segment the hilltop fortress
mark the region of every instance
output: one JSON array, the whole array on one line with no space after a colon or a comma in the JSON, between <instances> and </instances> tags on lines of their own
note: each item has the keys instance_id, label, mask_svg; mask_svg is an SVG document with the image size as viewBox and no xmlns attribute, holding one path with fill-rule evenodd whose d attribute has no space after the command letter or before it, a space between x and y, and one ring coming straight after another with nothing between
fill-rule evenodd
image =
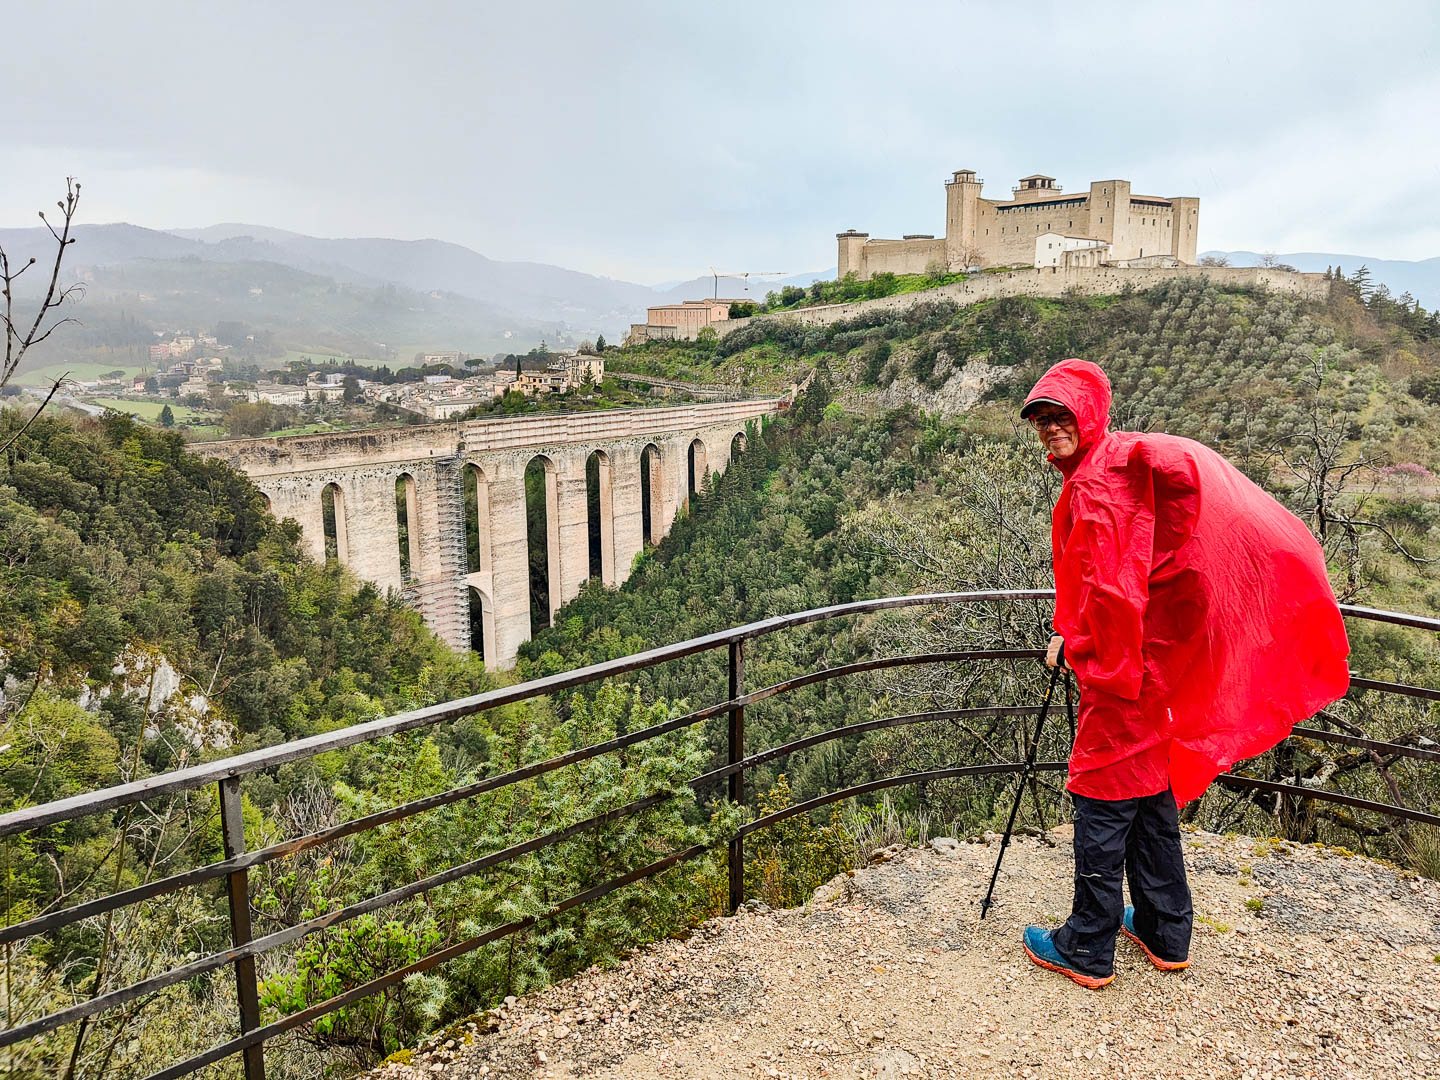
<instances>
[{"instance_id":1,"label":"hilltop fortress","mask_svg":"<svg viewBox=\"0 0 1440 1080\"><path fill-rule=\"evenodd\" d=\"M1158 197L1133 194L1129 180L1092 181L1087 193L1066 195L1053 177L1037 174L1020 179L1008 202L981 197L983 183L973 170L957 170L946 184L946 229L943 239L929 234L908 234L901 239L880 239L852 229L838 234L838 278L853 272L863 281L882 271L900 274L962 271L970 267L1025 266L1062 269L1114 265L1133 267L1172 267L1196 262L1199 201L1196 197Z\"/></svg>"}]
</instances>

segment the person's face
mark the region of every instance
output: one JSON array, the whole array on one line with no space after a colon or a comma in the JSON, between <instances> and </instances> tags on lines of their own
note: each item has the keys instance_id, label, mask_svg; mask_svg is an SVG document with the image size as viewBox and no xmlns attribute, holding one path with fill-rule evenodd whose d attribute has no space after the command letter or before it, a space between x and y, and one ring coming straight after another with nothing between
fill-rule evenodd
<instances>
[{"instance_id":1,"label":"person's face","mask_svg":"<svg viewBox=\"0 0 1440 1080\"><path fill-rule=\"evenodd\" d=\"M1062 406L1045 404L1038 407L1027 419L1034 428L1041 443L1056 459L1065 459L1079 450L1077 421L1072 412Z\"/></svg>"}]
</instances>

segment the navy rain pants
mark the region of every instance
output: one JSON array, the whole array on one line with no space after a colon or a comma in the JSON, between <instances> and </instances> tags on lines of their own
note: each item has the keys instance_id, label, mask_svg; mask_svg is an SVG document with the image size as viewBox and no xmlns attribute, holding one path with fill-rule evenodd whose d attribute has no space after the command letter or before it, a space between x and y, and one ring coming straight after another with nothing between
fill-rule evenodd
<instances>
[{"instance_id":1,"label":"navy rain pants","mask_svg":"<svg viewBox=\"0 0 1440 1080\"><path fill-rule=\"evenodd\" d=\"M1101 977L1112 975L1115 943L1123 918L1122 874L1129 878L1135 933L1156 956L1169 961L1187 960L1194 918L1181 849L1177 805L1170 790L1150 796L1120 800L1101 800L1071 793L1074 804L1074 899L1071 916L1053 935L1053 943L1061 955L1083 974Z\"/></svg>"}]
</instances>

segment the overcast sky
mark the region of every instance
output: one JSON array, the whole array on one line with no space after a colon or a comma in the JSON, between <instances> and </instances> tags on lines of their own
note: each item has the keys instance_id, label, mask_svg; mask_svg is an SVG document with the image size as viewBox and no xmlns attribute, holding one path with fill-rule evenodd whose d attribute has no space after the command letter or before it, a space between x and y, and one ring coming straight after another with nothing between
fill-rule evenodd
<instances>
[{"instance_id":1,"label":"overcast sky","mask_svg":"<svg viewBox=\"0 0 1440 1080\"><path fill-rule=\"evenodd\" d=\"M497 258L541 261L645 283L720 270L804 272L834 265L834 233L852 226L879 235L944 231L942 183L955 168L976 168L994 198L1028 172L1051 173L1073 191L1098 178L1131 178L1136 193L1201 197L1201 249L1316 250L1410 259L1440 256L1440 4L1372 2L1113 4L1093 2L783 3L484 2L257 0L228 4L74 2L61 6L0 0L0 225L32 224L73 173L85 184L82 219L178 228L241 220L325 236L440 237Z\"/></svg>"}]
</instances>

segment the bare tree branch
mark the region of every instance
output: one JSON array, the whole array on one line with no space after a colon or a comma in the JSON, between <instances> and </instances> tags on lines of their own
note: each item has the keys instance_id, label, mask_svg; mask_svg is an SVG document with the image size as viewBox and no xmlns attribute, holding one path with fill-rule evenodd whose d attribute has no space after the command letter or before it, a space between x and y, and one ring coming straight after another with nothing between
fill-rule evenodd
<instances>
[{"instance_id":1,"label":"bare tree branch","mask_svg":"<svg viewBox=\"0 0 1440 1080\"><path fill-rule=\"evenodd\" d=\"M61 212L63 223L58 231L42 211L39 216L56 243L56 248L47 289L29 329L24 331L17 325L13 283L37 261L33 256L18 269L12 271L8 255L0 249L0 317L5 336L5 355L0 374L0 387L6 385L14 374L28 349L46 339L60 325L74 320L62 319L42 330L47 315L74 297L83 296L83 286L76 284L60 288L60 273L67 248L76 241L70 234L80 198L81 185L72 177L68 177L65 200L56 203Z\"/></svg>"}]
</instances>

